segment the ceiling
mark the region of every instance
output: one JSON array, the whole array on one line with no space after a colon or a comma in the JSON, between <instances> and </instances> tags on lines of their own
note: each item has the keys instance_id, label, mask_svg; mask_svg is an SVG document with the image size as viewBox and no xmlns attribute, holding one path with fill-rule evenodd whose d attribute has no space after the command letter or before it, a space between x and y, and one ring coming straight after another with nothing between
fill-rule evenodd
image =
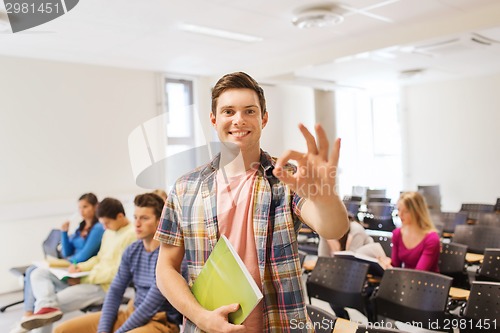
<instances>
[{"instance_id":1,"label":"ceiling","mask_svg":"<svg viewBox=\"0 0 500 333\"><path fill-rule=\"evenodd\" d=\"M297 0L146 0L82 0L68 13L46 24L14 34L10 31L0 32L0 55L112 66L216 77L224 73L239 70L246 71L262 82L303 84L327 89L340 86L364 87L386 83L401 83L500 72L500 43L491 40L500 41L500 0L345 0L341 2ZM324 28L299 29L291 23L294 13L307 6L320 4L329 5L335 4L345 20L340 24ZM262 41L244 42L193 33L180 30L180 24L193 24L261 37Z\"/></svg>"}]
</instances>

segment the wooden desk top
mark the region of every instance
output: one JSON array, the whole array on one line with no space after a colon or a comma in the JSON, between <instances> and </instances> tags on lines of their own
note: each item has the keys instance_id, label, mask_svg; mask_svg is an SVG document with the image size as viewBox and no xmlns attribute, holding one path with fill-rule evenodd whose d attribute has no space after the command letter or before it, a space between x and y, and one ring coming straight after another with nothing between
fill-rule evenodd
<instances>
[{"instance_id":1,"label":"wooden desk top","mask_svg":"<svg viewBox=\"0 0 500 333\"><path fill-rule=\"evenodd\" d=\"M335 320L335 325L332 333L356 333L358 327L358 323L342 318L337 318L336 322Z\"/></svg>"},{"instance_id":2,"label":"wooden desk top","mask_svg":"<svg viewBox=\"0 0 500 333\"><path fill-rule=\"evenodd\" d=\"M470 294L470 290L463 289L454 287L451 287L449 291L449 296L454 299L459 300L467 300Z\"/></svg>"},{"instance_id":3,"label":"wooden desk top","mask_svg":"<svg viewBox=\"0 0 500 333\"><path fill-rule=\"evenodd\" d=\"M316 264L317 260L317 258L315 259L309 259L304 261L303 265L303 269L306 271L312 271L314 268Z\"/></svg>"},{"instance_id":4,"label":"wooden desk top","mask_svg":"<svg viewBox=\"0 0 500 333\"><path fill-rule=\"evenodd\" d=\"M465 259L467 263L480 263L483 261L484 257L484 255L483 254L467 253Z\"/></svg>"}]
</instances>

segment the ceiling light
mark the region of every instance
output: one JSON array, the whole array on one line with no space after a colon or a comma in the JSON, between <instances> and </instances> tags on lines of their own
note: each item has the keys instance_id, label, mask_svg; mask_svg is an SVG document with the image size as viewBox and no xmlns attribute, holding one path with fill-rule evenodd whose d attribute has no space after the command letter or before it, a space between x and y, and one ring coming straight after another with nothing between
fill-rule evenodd
<instances>
[{"instance_id":1,"label":"ceiling light","mask_svg":"<svg viewBox=\"0 0 500 333\"><path fill-rule=\"evenodd\" d=\"M192 24L180 24L179 28L183 31L200 34L202 34L214 37L222 38L244 42L259 42L263 40L263 38L255 36L238 33L233 32L225 30L211 28Z\"/></svg>"},{"instance_id":2,"label":"ceiling light","mask_svg":"<svg viewBox=\"0 0 500 333\"><path fill-rule=\"evenodd\" d=\"M410 69L401 71L399 74L399 78L402 79L411 79L419 77L427 70L423 68L416 68L414 69Z\"/></svg>"},{"instance_id":3,"label":"ceiling light","mask_svg":"<svg viewBox=\"0 0 500 333\"><path fill-rule=\"evenodd\" d=\"M319 28L328 27L339 24L345 20L343 16L335 12L331 9L323 8L311 8L300 11L296 14L292 20L292 23L299 28L303 29L306 28Z\"/></svg>"}]
</instances>

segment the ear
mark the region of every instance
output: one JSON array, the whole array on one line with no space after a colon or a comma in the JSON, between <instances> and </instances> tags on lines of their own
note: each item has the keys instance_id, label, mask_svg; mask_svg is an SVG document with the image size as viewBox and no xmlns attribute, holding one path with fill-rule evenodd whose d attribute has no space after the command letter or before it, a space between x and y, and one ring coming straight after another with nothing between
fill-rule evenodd
<instances>
[{"instance_id":1,"label":"ear","mask_svg":"<svg viewBox=\"0 0 500 333\"><path fill-rule=\"evenodd\" d=\"M267 110L264 114L263 118L262 119L262 128L263 128L267 125L268 119L268 113Z\"/></svg>"},{"instance_id":2,"label":"ear","mask_svg":"<svg viewBox=\"0 0 500 333\"><path fill-rule=\"evenodd\" d=\"M213 112L210 112L210 119L212 126L214 126L215 128L216 122L216 118Z\"/></svg>"}]
</instances>

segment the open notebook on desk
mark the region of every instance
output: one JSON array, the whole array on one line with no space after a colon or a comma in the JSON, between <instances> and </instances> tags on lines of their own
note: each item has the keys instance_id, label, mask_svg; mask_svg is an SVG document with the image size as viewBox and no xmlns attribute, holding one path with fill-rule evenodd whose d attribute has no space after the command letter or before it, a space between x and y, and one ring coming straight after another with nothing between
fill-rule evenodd
<instances>
[{"instance_id":1,"label":"open notebook on desk","mask_svg":"<svg viewBox=\"0 0 500 333\"><path fill-rule=\"evenodd\" d=\"M41 267L46 268L59 279L62 280L69 278L78 278L83 277L89 275L90 271L78 272L70 273L67 267L62 268L60 267L52 267L48 261L35 261L34 263L37 267Z\"/></svg>"},{"instance_id":2,"label":"open notebook on desk","mask_svg":"<svg viewBox=\"0 0 500 333\"><path fill-rule=\"evenodd\" d=\"M377 258L386 256L384 251L380 243L375 242L364 245L355 251L338 251L334 252L334 256L336 256L359 261L369 264L369 268L368 273L374 276L382 276L385 270L380 264Z\"/></svg>"}]
</instances>

